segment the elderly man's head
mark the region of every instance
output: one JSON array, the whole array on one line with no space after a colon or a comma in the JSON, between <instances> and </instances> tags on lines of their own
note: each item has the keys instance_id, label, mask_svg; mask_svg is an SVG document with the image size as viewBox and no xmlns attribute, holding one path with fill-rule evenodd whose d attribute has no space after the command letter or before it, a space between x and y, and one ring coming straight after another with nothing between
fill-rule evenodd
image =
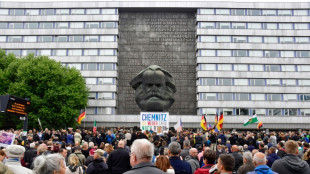
<instances>
[{"instance_id":1,"label":"elderly man's head","mask_svg":"<svg viewBox=\"0 0 310 174\"><path fill-rule=\"evenodd\" d=\"M134 141L131 147L131 151L130 162L131 166L134 166L142 162L150 162L152 159L154 152L154 145L147 140L145 139L138 139Z\"/></svg>"},{"instance_id":2,"label":"elderly man's head","mask_svg":"<svg viewBox=\"0 0 310 174\"><path fill-rule=\"evenodd\" d=\"M247 152L243 153L243 163L252 163L252 153L250 152Z\"/></svg>"},{"instance_id":3,"label":"elderly man's head","mask_svg":"<svg viewBox=\"0 0 310 174\"><path fill-rule=\"evenodd\" d=\"M121 139L118 143L118 148L124 148L125 146L125 142L122 140Z\"/></svg>"},{"instance_id":4,"label":"elderly man's head","mask_svg":"<svg viewBox=\"0 0 310 174\"><path fill-rule=\"evenodd\" d=\"M181 151L181 147L179 143L177 142L172 142L171 144L170 142L168 149L169 147L169 154L173 156L175 156L179 155Z\"/></svg>"},{"instance_id":5,"label":"elderly man's head","mask_svg":"<svg viewBox=\"0 0 310 174\"><path fill-rule=\"evenodd\" d=\"M191 148L189 152L190 155L195 158L198 156L198 150L195 148Z\"/></svg>"},{"instance_id":6,"label":"elderly man's head","mask_svg":"<svg viewBox=\"0 0 310 174\"><path fill-rule=\"evenodd\" d=\"M236 145L234 145L231 147L231 151L234 152L238 152L239 150L238 146Z\"/></svg>"},{"instance_id":7,"label":"elderly man's head","mask_svg":"<svg viewBox=\"0 0 310 174\"><path fill-rule=\"evenodd\" d=\"M253 158L254 164L256 166L262 165L266 165L267 160L265 154L260 152L259 152L255 154Z\"/></svg>"},{"instance_id":8,"label":"elderly man's head","mask_svg":"<svg viewBox=\"0 0 310 174\"><path fill-rule=\"evenodd\" d=\"M174 94L176 91L175 84L173 79L169 72L156 65L151 65L142 71L135 77L130 81L130 86L135 89L135 98L136 102L140 108L144 111L166 111L170 108L174 101Z\"/></svg>"}]
</instances>

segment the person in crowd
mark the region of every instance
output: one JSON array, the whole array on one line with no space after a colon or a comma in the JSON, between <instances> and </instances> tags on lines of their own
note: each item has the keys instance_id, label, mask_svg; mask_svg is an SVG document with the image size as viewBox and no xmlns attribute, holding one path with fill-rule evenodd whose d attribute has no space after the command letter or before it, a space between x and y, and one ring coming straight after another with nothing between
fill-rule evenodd
<instances>
[{"instance_id":1,"label":"person in crowd","mask_svg":"<svg viewBox=\"0 0 310 174\"><path fill-rule=\"evenodd\" d=\"M184 140L183 143L183 149L181 151L180 156L181 156L184 161L186 157L188 154L189 156L190 145L190 141L188 140Z\"/></svg>"},{"instance_id":2,"label":"person in crowd","mask_svg":"<svg viewBox=\"0 0 310 174\"><path fill-rule=\"evenodd\" d=\"M78 166L79 162L79 158L76 156L70 156L68 166L66 168L66 174L83 174L83 170L82 166Z\"/></svg>"},{"instance_id":3,"label":"person in crowd","mask_svg":"<svg viewBox=\"0 0 310 174\"><path fill-rule=\"evenodd\" d=\"M170 163L168 158L166 156L162 155L161 155L157 157L156 160L155 166L161 170L167 173L168 174L175 174L175 172Z\"/></svg>"},{"instance_id":4,"label":"person in crowd","mask_svg":"<svg viewBox=\"0 0 310 174\"><path fill-rule=\"evenodd\" d=\"M195 148L191 148L189 152L189 154L190 155L186 156L185 161L186 161L190 164L192 171L193 174L198 168L200 168L198 157L198 150Z\"/></svg>"},{"instance_id":5,"label":"person in crowd","mask_svg":"<svg viewBox=\"0 0 310 174\"><path fill-rule=\"evenodd\" d=\"M154 151L154 146L152 143L145 139L138 139L134 141L131 147L130 164L132 167L132 169L131 170L124 173L125 174L165 174L165 172L155 167L151 162Z\"/></svg>"},{"instance_id":6,"label":"person in crowd","mask_svg":"<svg viewBox=\"0 0 310 174\"><path fill-rule=\"evenodd\" d=\"M265 144L262 142L260 142L259 145L259 152L264 153L265 153L265 149L264 148Z\"/></svg>"},{"instance_id":7,"label":"person in crowd","mask_svg":"<svg viewBox=\"0 0 310 174\"><path fill-rule=\"evenodd\" d=\"M33 159L36 157L37 153L37 149L35 147L35 143L33 142L34 143L30 143L30 149L27 150L24 155L24 160L26 164L26 167L29 168L32 166Z\"/></svg>"},{"instance_id":8,"label":"person in crowd","mask_svg":"<svg viewBox=\"0 0 310 174\"><path fill-rule=\"evenodd\" d=\"M216 173L221 174L232 174L233 169L235 165L234 157L232 155L228 154L221 154L218 159L217 168L218 172Z\"/></svg>"},{"instance_id":9,"label":"person in crowd","mask_svg":"<svg viewBox=\"0 0 310 174\"><path fill-rule=\"evenodd\" d=\"M4 162L4 161L6 157L5 151L0 149L0 162Z\"/></svg>"},{"instance_id":10,"label":"person in crowd","mask_svg":"<svg viewBox=\"0 0 310 174\"><path fill-rule=\"evenodd\" d=\"M74 140L75 144L76 142L81 143L82 137L80 133L80 130L78 129L76 129L76 132L74 134Z\"/></svg>"},{"instance_id":11,"label":"person in crowd","mask_svg":"<svg viewBox=\"0 0 310 174\"><path fill-rule=\"evenodd\" d=\"M253 159L255 167L254 171L246 173L249 174L277 174L277 173L271 170L266 164L267 160L265 154L260 152L259 152L255 154Z\"/></svg>"},{"instance_id":12,"label":"person in crowd","mask_svg":"<svg viewBox=\"0 0 310 174\"><path fill-rule=\"evenodd\" d=\"M172 142L171 144L170 142L168 149L169 147L169 156L170 156L169 160L171 165L174 169L176 173L180 173L182 172L186 174L192 174L192 172L191 167L189 163L185 161L182 161L179 156L180 152L181 152L181 148L180 144L176 142Z\"/></svg>"},{"instance_id":13,"label":"person in crowd","mask_svg":"<svg viewBox=\"0 0 310 174\"><path fill-rule=\"evenodd\" d=\"M67 151L68 150L64 148L60 148L58 153L63 157L64 157L66 165L67 167L68 162L68 158L67 153L68 155Z\"/></svg>"},{"instance_id":14,"label":"person in crowd","mask_svg":"<svg viewBox=\"0 0 310 174\"><path fill-rule=\"evenodd\" d=\"M297 174L295 173L302 174L309 174L310 172L310 168L307 162L306 161L302 161L298 156L298 146L297 142L293 141L294 140L290 140L285 143L285 152L287 153L284 157L280 159L275 161L272 166L272 170L280 174Z\"/></svg>"},{"instance_id":15,"label":"person in crowd","mask_svg":"<svg viewBox=\"0 0 310 174\"><path fill-rule=\"evenodd\" d=\"M208 149L207 151L206 149L203 155L203 160L204 166L203 164L202 168L198 168L194 173L195 174L209 174L209 171L214 164L215 166L216 159L216 155L215 151Z\"/></svg>"},{"instance_id":16,"label":"person in crowd","mask_svg":"<svg viewBox=\"0 0 310 174\"><path fill-rule=\"evenodd\" d=\"M214 131L213 134L212 132L210 136L211 146L211 150L217 151L216 150L216 134Z\"/></svg>"},{"instance_id":17,"label":"person in crowd","mask_svg":"<svg viewBox=\"0 0 310 174\"><path fill-rule=\"evenodd\" d=\"M107 160L108 168L109 168L109 172L115 174L121 174L129 170L130 170L131 166L130 165L130 160L129 151L126 149L124 149L125 145L125 142L122 140L118 142L118 148L111 152Z\"/></svg>"},{"instance_id":18,"label":"person in crowd","mask_svg":"<svg viewBox=\"0 0 310 174\"><path fill-rule=\"evenodd\" d=\"M89 155L89 152L90 150L88 146L88 143L86 142L84 142L82 146L81 152L83 152L81 153L85 156L86 160Z\"/></svg>"},{"instance_id":19,"label":"person in crowd","mask_svg":"<svg viewBox=\"0 0 310 174\"><path fill-rule=\"evenodd\" d=\"M243 155L243 165L239 167L238 172L237 170L237 174L247 174L249 172L254 171L255 167L253 162L252 159L252 153L248 151L246 152L244 152Z\"/></svg>"},{"instance_id":20,"label":"person in crowd","mask_svg":"<svg viewBox=\"0 0 310 174\"><path fill-rule=\"evenodd\" d=\"M283 142L279 142L277 145L277 149L278 149L277 155L281 158L283 158L284 157L286 153L284 148L282 147L284 147L284 143Z\"/></svg>"},{"instance_id":21,"label":"person in crowd","mask_svg":"<svg viewBox=\"0 0 310 174\"><path fill-rule=\"evenodd\" d=\"M105 152L104 157L107 158L108 158L109 154L114 150L113 146L110 144L105 144L105 149L104 150Z\"/></svg>"},{"instance_id":22,"label":"person in crowd","mask_svg":"<svg viewBox=\"0 0 310 174\"><path fill-rule=\"evenodd\" d=\"M31 170L27 168L22 166L21 164L21 160L20 160L23 156L25 152L25 148L23 146L17 145L11 145L6 148L6 155L8 159L6 160L5 165L11 170L15 173L17 174L21 173L26 174L32 174L32 172Z\"/></svg>"},{"instance_id":23,"label":"person in crowd","mask_svg":"<svg viewBox=\"0 0 310 174\"><path fill-rule=\"evenodd\" d=\"M306 161L309 165L310 167L310 149L308 149L304 154L302 159Z\"/></svg>"},{"instance_id":24,"label":"person in crowd","mask_svg":"<svg viewBox=\"0 0 310 174\"><path fill-rule=\"evenodd\" d=\"M255 154L259 152L257 149L253 149L252 152L252 153L253 158Z\"/></svg>"},{"instance_id":25,"label":"person in crowd","mask_svg":"<svg viewBox=\"0 0 310 174\"><path fill-rule=\"evenodd\" d=\"M88 174L108 174L108 167L107 165L103 160L104 151L101 149L97 149L94 154L93 161L89 164L87 169L86 172Z\"/></svg>"},{"instance_id":26,"label":"person in crowd","mask_svg":"<svg viewBox=\"0 0 310 174\"><path fill-rule=\"evenodd\" d=\"M269 154L267 158L268 163L267 161L268 168L269 167L271 168L273 163L275 162L273 161L280 159L280 158L276 153L276 148L274 147L270 147L269 151L268 149L268 154Z\"/></svg>"},{"instance_id":27,"label":"person in crowd","mask_svg":"<svg viewBox=\"0 0 310 174\"><path fill-rule=\"evenodd\" d=\"M235 161L235 165L233 171L235 171L235 173L238 169L243 163L243 159L241 155L239 154L239 150L237 145L233 145L231 151L232 149L232 156L233 156L235 160L233 161Z\"/></svg>"},{"instance_id":28,"label":"person in crowd","mask_svg":"<svg viewBox=\"0 0 310 174\"><path fill-rule=\"evenodd\" d=\"M302 148L299 152L298 156L302 159L302 158L304 154L309 148L309 143L305 142L302 143Z\"/></svg>"},{"instance_id":29,"label":"person in crowd","mask_svg":"<svg viewBox=\"0 0 310 174\"><path fill-rule=\"evenodd\" d=\"M81 147L80 146L76 146L78 147L75 147L75 152L71 154L70 153L69 160L71 157L72 156L77 156L79 160L78 166L82 166L82 168L85 164L85 160L86 161L85 157L82 153L81 151ZM70 160L69 161L70 164Z\"/></svg>"},{"instance_id":30,"label":"person in crowd","mask_svg":"<svg viewBox=\"0 0 310 174\"><path fill-rule=\"evenodd\" d=\"M36 158L33 163L34 167L33 172L35 174L65 174L66 168L65 164L64 159L61 155L57 154L49 154L47 155L41 155ZM22 173L24 173L23 171Z\"/></svg>"},{"instance_id":31,"label":"person in crowd","mask_svg":"<svg viewBox=\"0 0 310 174\"><path fill-rule=\"evenodd\" d=\"M113 133L109 130L107 135L106 136L107 143L112 144L113 143L114 145L115 140L115 136L116 135L112 134Z\"/></svg>"}]
</instances>

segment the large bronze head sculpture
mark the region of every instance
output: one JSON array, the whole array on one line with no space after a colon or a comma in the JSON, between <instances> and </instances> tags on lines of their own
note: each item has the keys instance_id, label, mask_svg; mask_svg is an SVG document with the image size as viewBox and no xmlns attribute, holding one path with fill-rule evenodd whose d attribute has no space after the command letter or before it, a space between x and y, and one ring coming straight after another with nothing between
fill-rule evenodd
<instances>
[{"instance_id":1,"label":"large bronze head sculpture","mask_svg":"<svg viewBox=\"0 0 310 174\"><path fill-rule=\"evenodd\" d=\"M171 106L174 102L174 94L176 91L174 80L169 72L156 65L151 65L136 75L129 83L132 88L135 89L135 100L139 107L143 111L168 111Z\"/></svg>"}]
</instances>

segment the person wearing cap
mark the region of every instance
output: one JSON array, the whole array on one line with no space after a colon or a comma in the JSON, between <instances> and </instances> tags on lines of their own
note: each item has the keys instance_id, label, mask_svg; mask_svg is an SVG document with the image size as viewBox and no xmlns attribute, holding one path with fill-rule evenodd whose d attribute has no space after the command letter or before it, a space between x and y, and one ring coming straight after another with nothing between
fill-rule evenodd
<instances>
[{"instance_id":1,"label":"person wearing cap","mask_svg":"<svg viewBox=\"0 0 310 174\"><path fill-rule=\"evenodd\" d=\"M21 174L19 173L27 174L31 174L33 173L32 170L31 170L27 168L22 166L20 158L23 157L24 151L25 153L25 149L23 146L17 145L11 145L6 148L6 155L8 158L6 161L5 165L7 165L9 169L10 169L16 174Z\"/></svg>"},{"instance_id":2,"label":"person wearing cap","mask_svg":"<svg viewBox=\"0 0 310 174\"><path fill-rule=\"evenodd\" d=\"M89 165L86 171L87 174L108 174L108 168L107 164L103 161L103 156L105 152L103 150L99 149L98 148L95 152L93 157L94 159Z\"/></svg>"}]
</instances>

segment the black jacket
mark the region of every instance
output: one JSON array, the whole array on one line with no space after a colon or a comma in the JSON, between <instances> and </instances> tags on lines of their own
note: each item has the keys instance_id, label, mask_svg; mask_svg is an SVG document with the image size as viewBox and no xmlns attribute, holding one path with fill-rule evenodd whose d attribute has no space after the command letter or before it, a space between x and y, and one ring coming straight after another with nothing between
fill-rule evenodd
<instances>
[{"instance_id":1,"label":"black jacket","mask_svg":"<svg viewBox=\"0 0 310 174\"><path fill-rule=\"evenodd\" d=\"M234 157L235 161L235 165L233 171L237 171L239 168L243 163L243 157L237 152L233 152L232 155Z\"/></svg>"},{"instance_id":2,"label":"black jacket","mask_svg":"<svg viewBox=\"0 0 310 174\"><path fill-rule=\"evenodd\" d=\"M121 174L131 169L129 151L125 149L121 148L120 148L113 150L109 155L109 156L107 160L108 168L109 168L109 172L115 174Z\"/></svg>"},{"instance_id":3,"label":"black jacket","mask_svg":"<svg viewBox=\"0 0 310 174\"><path fill-rule=\"evenodd\" d=\"M89 164L89 165L86 171L87 174L108 174L108 168L107 164L105 164L102 158L98 158L94 160Z\"/></svg>"}]
</instances>

